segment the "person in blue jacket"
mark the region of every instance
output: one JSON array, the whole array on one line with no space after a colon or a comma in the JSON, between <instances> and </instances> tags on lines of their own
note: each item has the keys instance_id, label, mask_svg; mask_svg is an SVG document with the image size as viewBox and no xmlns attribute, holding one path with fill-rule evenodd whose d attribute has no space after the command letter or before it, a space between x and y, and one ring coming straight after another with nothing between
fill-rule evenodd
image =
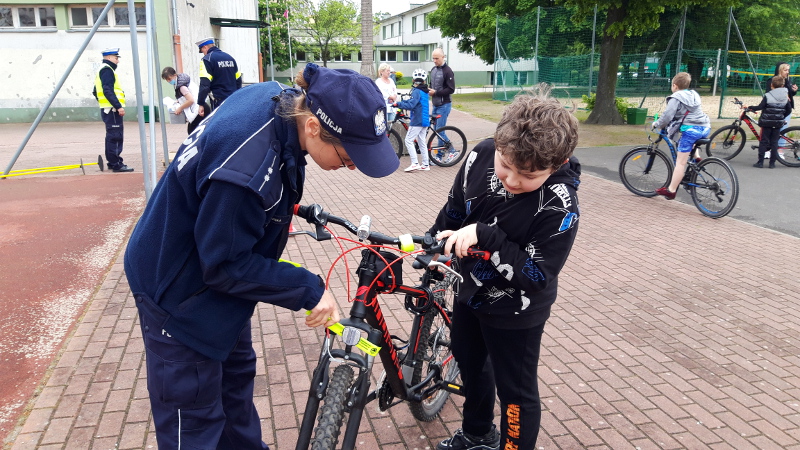
<instances>
[{"instance_id":1,"label":"person in blue jacket","mask_svg":"<svg viewBox=\"0 0 800 450\"><path fill-rule=\"evenodd\" d=\"M355 169L375 178L392 174L400 163L386 136L385 103L373 80L350 70L333 70L310 64L296 78L297 89L274 82L259 83L237 91L215 110L185 140L159 182L131 236L124 259L126 273L137 307L146 350L147 384L159 448L226 449L264 449L259 417L252 399L257 358L252 345L250 320L258 301L297 311L301 309L311 311L305 320L309 327L327 326L339 320L338 309L321 276L278 259L286 245L294 206L302 199L307 155L324 170Z\"/></svg>"},{"instance_id":2,"label":"person in blue jacket","mask_svg":"<svg viewBox=\"0 0 800 450\"><path fill-rule=\"evenodd\" d=\"M422 69L418 69L413 72L413 87L411 90L411 98L407 100L399 102L395 102L393 106L408 110L410 110L410 121L405 140L405 145L410 157L411 164L408 168L404 169L405 172L424 171L429 171L429 157L425 140L427 129L430 123L429 108L429 100L428 87L425 83L427 73ZM417 153L414 143L416 140L422 159L422 165L418 164Z\"/></svg>"}]
</instances>

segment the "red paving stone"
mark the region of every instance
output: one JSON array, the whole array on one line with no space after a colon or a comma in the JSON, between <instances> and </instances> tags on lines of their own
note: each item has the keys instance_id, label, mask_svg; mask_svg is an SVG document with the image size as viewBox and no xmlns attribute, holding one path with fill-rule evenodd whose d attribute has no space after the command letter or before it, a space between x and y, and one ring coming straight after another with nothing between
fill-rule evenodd
<instances>
[{"instance_id":1,"label":"red paving stone","mask_svg":"<svg viewBox=\"0 0 800 450\"><path fill-rule=\"evenodd\" d=\"M800 280L795 269L800 251L799 239L728 218L713 220L701 216L692 205L631 196L620 184L585 175L579 192L582 212L579 235L562 275L560 294L545 331L540 367L543 419L538 448L714 448L751 449L800 447L800 373L798 355L800 351ZM37 381L44 389L23 401L29 409L8 437L7 448L156 448L148 406L141 336L119 253L77 316L83 314L61 347L66 350L53 360L52 370ZM306 398L310 372L317 355L321 335L305 328L304 315L261 304L253 317L254 344L259 357L256 404L263 419L264 440L273 448L293 449ZM356 220L369 212L375 229L392 235L426 230L444 199L457 168L433 168L429 173L396 173L379 181L341 171L323 172L310 166L304 203L317 202L339 215ZM404 404L381 413L374 403L367 406L358 440L358 449L430 448L459 426L461 399L452 399L435 422L424 424L413 420ZM338 251L331 242L317 243L306 237L292 237L284 257L302 263L315 272L326 273ZM382 299L390 326L409 324L400 298ZM348 305L339 266L330 281L344 312ZM453 121L466 129L491 126L459 114ZM295 221L296 229L308 226Z\"/></svg>"}]
</instances>

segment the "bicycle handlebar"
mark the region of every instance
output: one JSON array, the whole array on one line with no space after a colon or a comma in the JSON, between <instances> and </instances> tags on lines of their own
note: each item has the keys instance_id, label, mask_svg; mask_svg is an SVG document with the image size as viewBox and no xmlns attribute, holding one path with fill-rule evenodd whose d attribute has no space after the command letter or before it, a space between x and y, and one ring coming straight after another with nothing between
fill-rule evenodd
<instances>
[{"instance_id":1,"label":"bicycle handlebar","mask_svg":"<svg viewBox=\"0 0 800 450\"><path fill-rule=\"evenodd\" d=\"M331 239L331 234L324 227L329 222L343 227L355 235L359 236L359 228L345 218L339 217L324 211L322 206L317 204L299 205L294 206L294 214L312 224L316 225L316 234L309 231L304 232L316 240L321 241ZM426 255L443 254L446 240L437 241L434 237L427 233L423 236L413 235L394 237L376 232L370 231L364 239L374 244L390 245L397 246L402 249L405 239L409 236L412 242L420 245ZM469 247L467 256L487 260L491 257L489 252L476 247Z\"/></svg>"}]
</instances>

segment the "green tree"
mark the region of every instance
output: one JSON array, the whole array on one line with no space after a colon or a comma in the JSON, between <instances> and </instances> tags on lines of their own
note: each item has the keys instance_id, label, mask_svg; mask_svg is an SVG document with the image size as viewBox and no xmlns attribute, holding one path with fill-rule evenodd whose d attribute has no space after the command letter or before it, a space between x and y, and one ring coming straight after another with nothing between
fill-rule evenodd
<instances>
[{"instance_id":1,"label":"green tree","mask_svg":"<svg viewBox=\"0 0 800 450\"><path fill-rule=\"evenodd\" d=\"M270 48L269 41L269 34L271 34L272 59L275 71L282 71L290 69L289 46L289 38L287 26L287 20L284 16L284 12L289 10L289 0L270 0L268 5L269 9L269 17L267 14L267 5L265 0L259 0L259 19L268 24L271 28L270 32L265 28L260 30L261 49L264 54L263 63L266 75L270 73L269 68L270 60L268 52Z\"/></svg>"},{"instance_id":2,"label":"green tree","mask_svg":"<svg viewBox=\"0 0 800 450\"><path fill-rule=\"evenodd\" d=\"M361 32L361 28L357 19L357 8L351 0L322 0L318 5L312 0L298 0L292 8L293 15L291 20L292 26L293 41L300 43L298 47L308 50L316 49L323 66L327 67L327 63L335 54L348 52L352 50Z\"/></svg>"}]
</instances>

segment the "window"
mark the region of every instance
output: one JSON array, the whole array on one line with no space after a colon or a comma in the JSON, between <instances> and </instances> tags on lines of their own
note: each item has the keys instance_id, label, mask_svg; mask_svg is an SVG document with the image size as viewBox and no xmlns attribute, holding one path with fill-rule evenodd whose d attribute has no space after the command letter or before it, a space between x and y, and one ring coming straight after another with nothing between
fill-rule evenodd
<instances>
[{"instance_id":1,"label":"window","mask_svg":"<svg viewBox=\"0 0 800 450\"><path fill-rule=\"evenodd\" d=\"M362 60L362 54L360 50L358 53L357 51L357 60L352 62L361 62Z\"/></svg>"},{"instance_id":2,"label":"window","mask_svg":"<svg viewBox=\"0 0 800 450\"><path fill-rule=\"evenodd\" d=\"M343 62L345 61L345 57L344 53L335 53L333 56L332 60L338 62Z\"/></svg>"},{"instance_id":3,"label":"window","mask_svg":"<svg viewBox=\"0 0 800 450\"><path fill-rule=\"evenodd\" d=\"M306 55L305 51L296 51L295 54L295 60L298 61L306 61Z\"/></svg>"},{"instance_id":4,"label":"window","mask_svg":"<svg viewBox=\"0 0 800 450\"><path fill-rule=\"evenodd\" d=\"M416 33L418 29L417 21L419 16L415 16L413 17L412 18L412 33Z\"/></svg>"},{"instance_id":5,"label":"window","mask_svg":"<svg viewBox=\"0 0 800 450\"><path fill-rule=\"evenodd\" d=\"M394 51L380 50L380 61L385 62L396 62L397 60L397 53L398 52Z\"/></svg>"},{"instance_id":6,"label":"window","mask_svg":"<svg viewBox=\"0 0 800 450\"><path fill-rule=\"evenodd\" d=\"M5 6L0 8L0 29L55 28L55 18L54 7L50 6L36 7L17 7Z\"/></svg>"},{"instance_id":7,"label":"window","mask_svg":"<svg viewBox=\"0 0 800 450\"><path fill-rule=\"evenodd\" d=\"M400 35L400 22L396 22L389 25L382 26L382 31L383 39L386 39L398 36Z\"/></svg>"},{"instance_id":8,"label":"window","mask_svg":"<svg viewBox=\"0 0 800 450\"><path fill-rule=\"evenodd\" d=\"M419 51L403 51L403 61L412 62L419 62Z\"/></svg>"},{"instance_id":9,"label":"window","mask_svg":"<svg viewBox=\"0 0 800 450\"><path fill-rule=\"evenodd\" d=\"M383 39L387 39L387 31L388 27L387 26L383 26L382 29L382 35Z\"/></svg>"},{"instance_id":10,"label":"window","mask_svg":"<svg viewBox=\"0 0 800 450\"><path fill-rule=\"evenodd\" d=\"M130 19L127 7L115 7L109 10L107 15L101 22L99 19L103 11L104 7L94 6L79 6L75 7L70 7L70 18L72 27L77 28L92 27L99 21L101 27L130 27ZM135 18L135 25L142 26L146 25L146 11L144 6L134 8Z\"/></svg>"}]
</instances>

